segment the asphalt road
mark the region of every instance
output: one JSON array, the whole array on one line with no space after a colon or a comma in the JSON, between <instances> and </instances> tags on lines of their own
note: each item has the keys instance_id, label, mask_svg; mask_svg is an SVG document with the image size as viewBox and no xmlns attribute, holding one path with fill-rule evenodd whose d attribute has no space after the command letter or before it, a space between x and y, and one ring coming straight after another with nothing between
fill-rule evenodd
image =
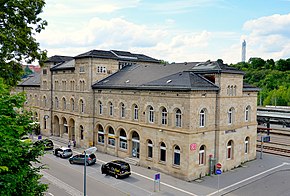
<instances>
[{"instance_id":1,"label":"asphalt road","mask_svg":"<svg viewBox=\"0 0 290 196\"><path fill-rule=\"evenodd\" d=\"M42 162L46 164L50 168L42 171L41 174L43 174L43 181L49 184L49 190L47 191L47 195L53 196L64 196L68 195L79 196L84 195L83 191L84 189L84 183L83 185L84 180L83 165L70 165L67 159L62 159L51 154L47 154L42 158ZM86 177L87 185L87 195L119 195L121 196L126 194L112 186L109 186L101 182L94 179L94 175L102 175L96 170L99 170L100 164L96 164L91 166L87 166L87 179Z\"/></svg>"},{"instance_id":2,"label":"asphalt road","mask_svg":"<svg viewBox=\"0 0 290 196\"><path fill-rule=\"evenodd\" d=\"M160 191L157 183L154 183L153 176L158 172L147 168L131 165L132 174L129 178L121 179L116 179L110 176L106 176L100 173L100 168L101 164L119 158L96 151L97 159L97 164L87 167L87 195L91 196L98 195L112 196L119 195L141 196L150 195L187 196L206 195L210 196L221 195L227 195L236 196L245 195L249 196L253 195L257 196L261 195L266 196L284 196L289 195L290 179L290 162L289 158L281 157L272 155L264 154L263 159L258 159L243 164L243 166L227 172L222 173L219 177L216 175L211 176L207 176L198 181L187 182L162 173L161 172ZM52 196L83 195L83 165L73 165L69 164L68 160L53 156L51 152L42 157L42 162L48 165L49 169L42 171L43 175L42 181L49 184L49 189L46 195ZM73 154L83 151L83 149L75 149ZM219 190L217 189L218 179L219 178ZM154 190L154 184L156 189Z\"/></svg>"}]
</instances>

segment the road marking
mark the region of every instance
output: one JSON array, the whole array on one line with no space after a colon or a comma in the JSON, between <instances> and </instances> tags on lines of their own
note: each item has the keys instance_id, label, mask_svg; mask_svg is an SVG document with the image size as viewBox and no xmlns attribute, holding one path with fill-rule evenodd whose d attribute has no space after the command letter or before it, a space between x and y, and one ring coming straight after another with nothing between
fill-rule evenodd
<instances>
[{"instance_id":1,"label":"road marking","mask_svg":"<svg viewBox=\"0 0 290 196\"><path fill-rule=\"evenodd\" d=\"M218 190L218 191L213 192L207 195L207 196L211 196L219 192L221 192L232 187L242 183L249 180L257 177L271 171L279 168L285 165L287 165L290 163L282 163L282 164L267 170L255 175L240 181L231 185Z\"/></svg>"},{"instance_id":2,"label":"road marking","mask_svg":"<svg viewBox=\"0 0 290 196\"><path fill-rule=\"evenodd\" d=\"M171 185L163 182L160 182L160 184L161 184L168 187L184 193L189 194L187 195L198 196L195 194L190 192L177 187ZM154 181L154 179L143 175L135 172L131 171L131 173L139 176L149 180L152 181ZM138 187L138 188L150 193L151 193L151 192L140 187ZM106 163L105 161L98 159L96 160L102 163ZM73 150L73 152L81 153L79 151ZM134 186L136 187L138 186L128 183L129 184Z\"/></svg>"},{"instance_id":3,"label":"road marking","mask_svg":"<svg viewBox=\"0 0 290 196\"><path fill-rule=\"evenodd\" d=\"M82 192L71 186L55 177L46 172L42 171L39 172L43 175L44 179L45 178L51 182L58 187L63 189L69 194L73 196L82 196L83 194Z\"/></svg>"},{"instance_id":4,"label":"road marking","mask_svg":"<svg viewBox=\"0 0 290 196\"><path fill-rule=\"evenodd\" d=\"M52 193L48 193L49 195L54 196Z\"/></svg>"}]
</instances>

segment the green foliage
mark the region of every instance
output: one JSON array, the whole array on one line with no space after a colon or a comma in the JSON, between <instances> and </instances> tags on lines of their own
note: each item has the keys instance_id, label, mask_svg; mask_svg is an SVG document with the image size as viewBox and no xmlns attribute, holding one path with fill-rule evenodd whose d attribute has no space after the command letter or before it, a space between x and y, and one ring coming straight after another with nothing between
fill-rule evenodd
<instances>
[{"instance_id":1,"label":"green foliage","mask_svg":"<svg viewBox=\"0 0 290 196\"><path fill-rule=\"evenodd\" d=\"M233 66L241 70L245 71L245 82L261 88L258 101L262 100L262 105L273 105L290 106L290 58L285 60L281 59L275 62L273 59L264 60L260 58L252 58L247 62L241 62L230 66Z\"/></svg>"},{"instance_id":2,"label":"green foliage","mask_svg":"<svg viewBox=\"0 0 290 196\"><path fill-rule=\"evenodd\" d=\"M47 22L39 17L38 16L42 11L45 4L44 0L8 0L0 2L0 77L5 79L6 84L11 86L15 86L22 76L23 72L20 62L26 61L28 63L38 60L41 62L46 59L46 51L40 51L39 44L34 37L36 33L40 33L44 29L47 24Z\"/></svg>"},{"instance_id":3,"label":"green foliage","mask_svg":"<svg viewBox=\"0 0 290 196\"><path fill-rule=\"evenodd\" d=\"M25 100L24 94L18 94L10 95L10 89L4 84L3 79L0 78L0 195L43 195L43 192L47 190L47 185L39 183L41 176L38 172L45 167L39 162L38 158L44 154L44 146L36 146L29 142L23 142L19 139L24 135L26 136L30 127L29 123L32 123L31 114L21 110Z\"/></svg>"}]
</instances>

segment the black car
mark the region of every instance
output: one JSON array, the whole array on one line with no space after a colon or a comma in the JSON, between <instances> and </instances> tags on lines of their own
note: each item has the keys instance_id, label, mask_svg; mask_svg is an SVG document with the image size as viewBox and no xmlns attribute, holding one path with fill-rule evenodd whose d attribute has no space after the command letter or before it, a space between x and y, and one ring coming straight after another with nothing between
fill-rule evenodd
<instances>
[{"instance_id":1,"label":"black car","mask_svg":"<svg viewBox=\"0 0 290 196\"><path fill-rule=\"evenodd\" d=\"M112 161L102 165L101 170L102 174L111 175L115 177L117 179L121 177L127 177L131 175L130 169L130 165L127 163L121 160L115 160L113 161Z\"/></svg>"},{"instance_id":2,"label":"black car","mask_svg":"<svg viewBox=\"0 0 290 196\"><path fill-rule=\"evenodd\" d=\"M78 155L71 156L69 159L70 164L84 164L85 162L85 155L83 154L76 154ZM86 154L86 165L91 165L96 163L96 158L95 154L91 153L92 154Z\"/></svg>"},{"instance_id":3,"label":"black car","mask_svg":"<svg viewBox=\"0 0 290 196\"><path fill-rule=\"evenodd\" d=\"M44 145L44 150L52 150L54 148L54 144L53 144L52 140L48 139L41 139L43 140L39 140L34 143L34 145L38 146L39 145Z\"/></svg>"},{"instance_id":4,"label":"black car","mask_svg":"<svg viewBox=\"0 0 290 196\"><path fill-rule=\"evenodd\" d=\"M58 147L60 148L55 148L53 152L54 155L62 158L67 158L72 156L73 154L72 150L70 148L64 147Z\"/></svg>"}]
</instances>

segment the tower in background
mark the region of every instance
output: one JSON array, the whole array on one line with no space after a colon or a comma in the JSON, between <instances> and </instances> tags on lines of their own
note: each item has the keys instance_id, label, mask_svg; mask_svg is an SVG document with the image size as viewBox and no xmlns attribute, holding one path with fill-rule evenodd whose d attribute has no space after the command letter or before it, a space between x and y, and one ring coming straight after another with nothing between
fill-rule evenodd
<instances>
[{"instance_id":1,"label":"tower in background","mask_svg":"<svg viewBox=\"0 0 290 196\"><path fill-rule=\"evenodd\" d=\"M244 40L242 44L242 62L245 62L246 60L246 41Z\"/></svg>"}]
</instances>

